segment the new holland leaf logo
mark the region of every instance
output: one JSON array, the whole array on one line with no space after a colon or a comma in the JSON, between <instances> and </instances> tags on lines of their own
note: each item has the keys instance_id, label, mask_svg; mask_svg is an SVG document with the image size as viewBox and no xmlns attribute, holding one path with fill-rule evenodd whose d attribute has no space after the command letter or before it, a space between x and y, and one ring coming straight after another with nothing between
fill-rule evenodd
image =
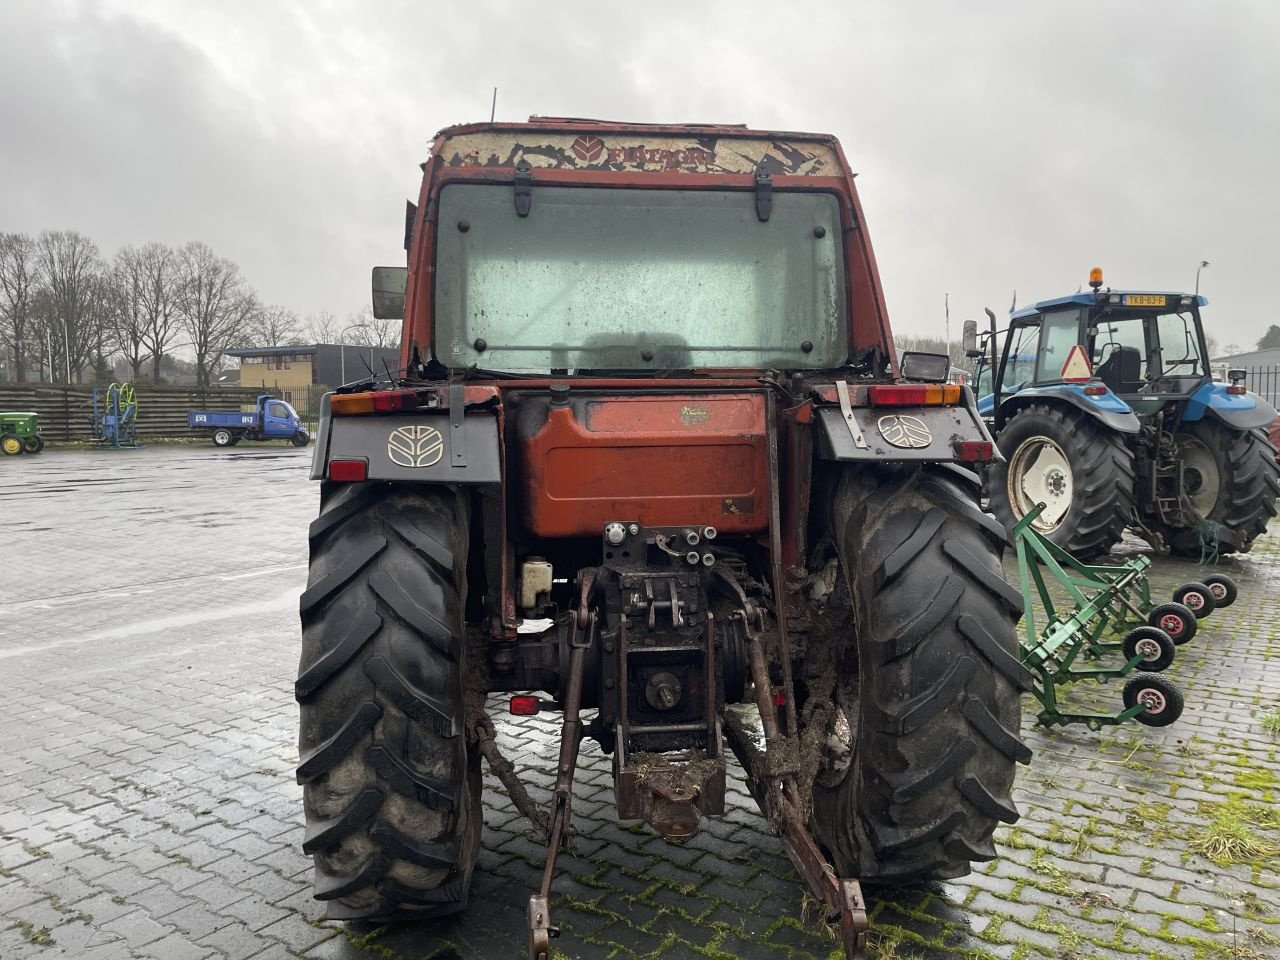
<instances>
[{"instance_id":1,"label":"new holland leaf logo","mask_svg":"<svg viewBox=\"0 0 1280 960\"><path fill-rule=\"evenodd\" d=\"M917 417L906 415L893 415L881 417L878 422L878 429L886 441L896 447L912 449L927 447L932 443L932 436L924 421Z\"/></svg>"},{"instance_id":2,"label":"new holland leaf logo","mask_svg":"<svg viewBox=\"0 0 1280 960\"><path fill-rule=\"evenodd\" d=\"M424 425L411 425L397 428L389 434L387 445L388 456L393 463L402 467L417 468L430 467L439 461L443 455L444 443L441 433L433 427Z\"/></svg>"}]
</instances>

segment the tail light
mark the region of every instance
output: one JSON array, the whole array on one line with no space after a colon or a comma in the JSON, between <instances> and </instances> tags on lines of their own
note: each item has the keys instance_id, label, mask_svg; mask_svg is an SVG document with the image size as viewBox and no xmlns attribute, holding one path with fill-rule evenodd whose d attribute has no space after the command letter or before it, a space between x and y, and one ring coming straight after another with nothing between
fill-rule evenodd
<instances>
[{"instance_id":1,"label":"tail light","mask_svg":"<svg viewBox=\"0 0 1280 960\"><path fill-rule=\"evenodd\" d=\"M962 388L955 384L942 385L938 384L894 384L890 385L877 385L869 387L869 399L873 406L907 406L952 405L960 402Z\"/></svg>"},{"instance_id":2,"label":"tail light","mask_svg":"<svg viewBox=\"0 0 1280 960\"><path fill-rule=\"evenodd\" d=\"M330 411L332 415L352 415L374 413L393 413L415 409L420 405L417 391L410 389L398 389L333 395L330 399Z\"/></svg>"},{"instance_id":3,"label":"tail light","mask_svg":"<svg viewBox=\"0 0 1280 960\"><path fill-rule=\"evenodd\" d=\"M988 462L994 459L994 444L989 441L981 441L966 440L962 441L956 441L953 448L957 459L963 462Z\"/></svg>"},{"instance_id":4,"label":"tail light","mask_svg":"<svg viewBox=\"0 0 1280 960\"><path fill-rule=\"evenodd\" d=\"M1245 386L1240 384L1231 384L1226 387L1226 393L1232 395L1243 395L1247 393L1247 390Z\"/></svg>"},{"instance_id":5,"label":"tail light","mask_svg":"<svg viewBox=\"0 0 1280 960\"><path fill-rule=\"evenodd\" d=\"M521 716L529 716L538 715L540 708L540 698L536 696L520 695L510 697L509 706L509 711L512 715Z\"/></svg>"},{"instance_id":6,"label":"tail light","mask_svg":"<svg viewBox=\"0 0 1280 960\"><path fill-rule=\"evenodd\" d=\"M363 459L335 459L330 461L328 472L330 481L339 482L363 482L367 479L368 469L367 461Z\"/></svg>"},{"instance_id":7,"label":"tail light","mask_svg":"<svg viewBox=\"0 0 1280 960\"><path fill-rule=\"evenodd\" d=\"M1104 395L1108 392L1108 388L1104 385L1095 384L1086 386L1083 389L1083 393L1088 396L1099 396Z\"/></svg>"}]
</instances>

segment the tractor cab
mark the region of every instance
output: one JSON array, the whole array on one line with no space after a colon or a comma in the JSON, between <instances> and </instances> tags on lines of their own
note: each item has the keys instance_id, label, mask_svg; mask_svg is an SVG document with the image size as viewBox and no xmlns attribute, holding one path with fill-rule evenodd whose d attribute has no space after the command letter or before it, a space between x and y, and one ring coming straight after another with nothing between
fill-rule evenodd
<instances>
[{"instance_id":1,"label":"tractor cab","mask_svg":"<svg viewBox=\"0 0 1280 960\"><path fill-rule=\"evenodd\" d=\"M1204 297L1182 293L1121 291L1106 289L1046 300L1014 313L1004 337L1003 351L989 362L984 349L979 371L979 396L989 399L982 411L1002 423L1012 413L1006 401L1030 388L1066 389L1077 402L1105 412L1119 414L1131 412L1140 417L1156 414L1173 401L1186 401L1206 386L1214 393L1199 309L1208 303Z\"/></svg>"}]
</instances>

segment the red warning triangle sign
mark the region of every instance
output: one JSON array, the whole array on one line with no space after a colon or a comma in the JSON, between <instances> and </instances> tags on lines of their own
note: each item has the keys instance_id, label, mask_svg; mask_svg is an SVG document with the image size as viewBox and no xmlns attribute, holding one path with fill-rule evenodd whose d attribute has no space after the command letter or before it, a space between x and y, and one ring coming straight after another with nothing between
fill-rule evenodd
<instances>
[{"instance_id":1,"label":"red warning triangle sign","mask_svg":"<svg viewBox=\"0 0 1280 960\"><path fill-rule=\"evenodd\" d=\"M1062 368L1060 378L1063 382L1072 383L1088 382L1092 377L1091 367L1083 347L1078 344L1073 346Z\"/></svg>"}]
</instances>

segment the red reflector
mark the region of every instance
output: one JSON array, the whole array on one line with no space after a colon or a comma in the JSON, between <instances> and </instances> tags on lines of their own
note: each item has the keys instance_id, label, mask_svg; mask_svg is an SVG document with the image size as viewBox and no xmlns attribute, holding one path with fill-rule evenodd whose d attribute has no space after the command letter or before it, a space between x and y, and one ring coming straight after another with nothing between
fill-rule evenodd
<instances>
[{"instance_id":1,"label":"red reflector","mask_svg":"<svg viewBox=\"0 0 1280 960\"><path fill-rule=\"evenodd\" d=\"M1084 394L1088 396L1100 396L1105 394L1108 392L1108 388L1103 385L1090 385L1083 388Z\"/></svg>"},{"instance_id":2,"label":"red reflector","mask_svg":"<svg viewBox=\"0 0 1280 960\"><path fill-rule=\"evenodd\" d=\"M1243 395L1247 393L1247 390L1245 386L1237 384L1233 384L1226 387L1226 393L1232 395Z\"/></svg>"},{"instance_id":3,"label":"red reflector","mask_svg":"<svg viewBox=\"0 0 1280 960\"><path fill-rule=\"evenodd\" d=\"M917 406L925 404L925 388L908 386L872 386L869 391L870 403L880 406L908 405Z\"/></svg>"},{"instance_id":4,"label":"red reflector","mask_svg":"<svg viewBox=\"0 0 1280 960\"><path fill-rule=\"evenodd\" d=\"M509 712L514 715L521 716L532 716L539 713L540 705L540 699L536 696L512 696L509 702Z\"/></svg>"},{"instance_id":5,"label":"red reflector","mask_svg":"<svg viewBox=\"0 0 1280 960\"><path fill-rule=\"evenodd\" d=\"M773 697L773 702L776 707L783 707L786 703L786 698L785 691L781 690L775 690Z\"/></svg>"},{"instance_id":6,"label":"red reflector","mask_svg":"<svg viewBox=\"0 0 1280 960\"><path fill-rule=\"evenodd\" d=\"M994 458L993 443L986 441L958 441L954 447L957 459L963 462L988 462Z\"/></svg>"},{"instance_id":7,"label":"red reflector","mask_svg":"<svg viewBox=\"0 0 1280 960\"><path fill-rule=\"evenodd\" d=\"M371 393L374 412L394 412L409 409L415 409L418 405L418 398L416 392L411 390L391 390Z\"/></svg>"},{"instance_id":8,"label":"red reflector","mask_svg":"<svg viewBox=\"0 0 1280 960\"><path fill-rule=\"evenodd\" d=\"M329 480L337 482L364 482L367 478L368 463L362 459L333 459L329 465Z\"/></svg>"}]
</instances>

